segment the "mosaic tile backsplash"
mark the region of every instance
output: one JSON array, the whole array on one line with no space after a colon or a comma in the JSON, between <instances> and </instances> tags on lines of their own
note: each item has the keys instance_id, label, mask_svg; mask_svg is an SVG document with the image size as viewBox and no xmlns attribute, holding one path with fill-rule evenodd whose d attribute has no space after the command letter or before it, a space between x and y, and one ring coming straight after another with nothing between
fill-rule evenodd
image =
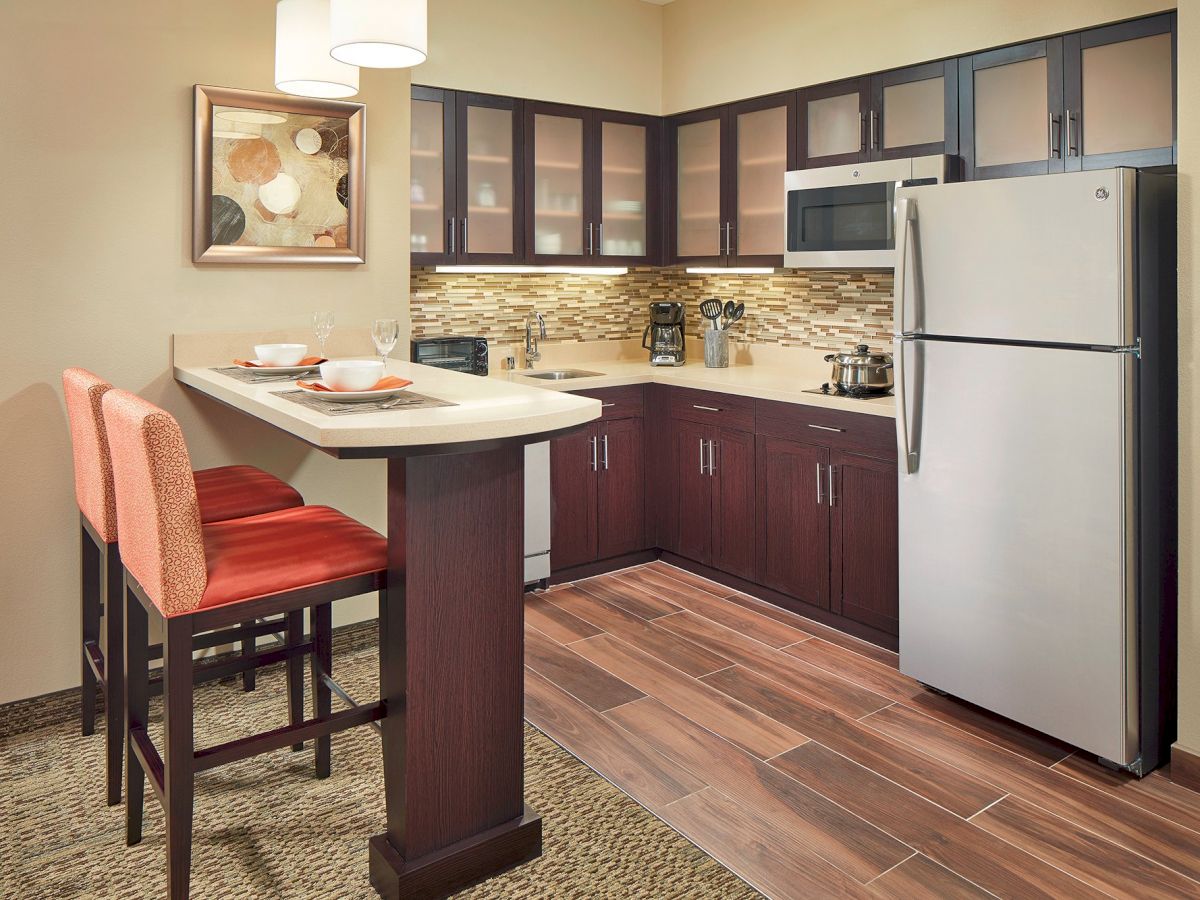
<instances>
[{"instance_id":1,"label":"mosaic tile backsplash","mask_svg":"<svg viewBox=\"0 0 1200 900\"><path fill-rule=\"evenodd\" d=\"M699 302L709 297L746 303L745 317L732 328L737 339L832 351L864 341L876 347L891 343L892 272L789 271L771 275L690 275L678 270L637 268L622 276L439 274L428 268L413 268L411 282L412 337L446 334L481 334L495 343L520 343L524 338L524 319L535 308L545 316L549 342L639 339L648 320L647 304L660 299L685 302L687 334L699 337L709 323L699 314Z\"/></svg>"}]
</instances>

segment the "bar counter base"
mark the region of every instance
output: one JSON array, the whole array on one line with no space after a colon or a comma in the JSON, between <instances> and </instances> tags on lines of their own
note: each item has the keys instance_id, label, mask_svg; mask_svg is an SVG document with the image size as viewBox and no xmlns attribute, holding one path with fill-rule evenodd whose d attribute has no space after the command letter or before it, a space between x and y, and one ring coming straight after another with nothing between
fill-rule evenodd
<instances>
[{"instance_id":1,"label":"bar counter base","mask_svg":"<svg viewBox=\"0 0 1200 900\"><path fill-rule=\"evenodd\" d=\"M539 857L542 851L542 817L527 803L521 817L465 839L408 864L391 844L385 832L369 840L370 882L379 895L387 900L416 900L444 897Z\"/></svg>"}]
</instances>

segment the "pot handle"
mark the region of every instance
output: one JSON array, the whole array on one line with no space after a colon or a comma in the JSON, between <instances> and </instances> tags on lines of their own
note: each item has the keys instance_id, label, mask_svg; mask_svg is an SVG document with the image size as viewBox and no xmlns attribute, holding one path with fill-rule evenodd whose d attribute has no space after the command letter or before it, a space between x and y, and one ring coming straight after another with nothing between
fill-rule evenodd
<instances>
[{"instance_id":1,"label":"pot handle","mask_svg":"<svg viewBox=\"0 0 1200 900\"><path fill-rule=\"evenodd\" d=\"M831 362L835 359L837 354L828 354L824 356L824 362Z\"/></svg>"},{"instance_id":2,"label":"pot handle","mask_svg":"<svg viewBox=\"0 0 1200 900\"><path fill-rule=\"evenodd\" d=\"M882 363L884 364L879 364L876 368L880 370L889 370L893 368L894 363Z\"/></svg>"}]
</instances>

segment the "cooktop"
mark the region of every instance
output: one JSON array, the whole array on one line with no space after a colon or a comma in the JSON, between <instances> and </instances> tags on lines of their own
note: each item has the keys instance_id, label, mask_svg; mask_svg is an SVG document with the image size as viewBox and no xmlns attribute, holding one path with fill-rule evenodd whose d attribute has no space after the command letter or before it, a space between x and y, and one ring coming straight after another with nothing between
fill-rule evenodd
<instances>
[{"instance_id":1,"label":"cooktop","mask_svg":"<svg viewBox=\"0 0 1200 900\"><path fill-rule=\"evenodd\" d=\"M804 389L802 392L842 397L850 399L874 399L882 397L893 396L891 391L883 393L860 390L843 390L828 383L826 383L817 388Z\"/></svg>"}]
</instances>

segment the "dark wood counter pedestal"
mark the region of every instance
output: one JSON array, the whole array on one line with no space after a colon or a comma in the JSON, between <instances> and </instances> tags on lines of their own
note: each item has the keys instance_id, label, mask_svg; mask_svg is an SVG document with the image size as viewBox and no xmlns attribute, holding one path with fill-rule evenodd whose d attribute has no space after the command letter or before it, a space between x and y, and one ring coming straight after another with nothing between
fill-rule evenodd
<instances>
[{"instance_id":1,"label":"dark wood counter pedestal","mask_svg":"<svg viewBox=\"0 0 1200 900\"><path fill-rule=\"evenodd\" d=\"M388 711L382 723L387 830L370 841L370 882L386 898L441 897L541 854L541 818L523 800L523 444L515 443L496 449L464 454L390 458L388 464L389 587L380 612L380 691Z\"/></svg>"}]
</instances>

